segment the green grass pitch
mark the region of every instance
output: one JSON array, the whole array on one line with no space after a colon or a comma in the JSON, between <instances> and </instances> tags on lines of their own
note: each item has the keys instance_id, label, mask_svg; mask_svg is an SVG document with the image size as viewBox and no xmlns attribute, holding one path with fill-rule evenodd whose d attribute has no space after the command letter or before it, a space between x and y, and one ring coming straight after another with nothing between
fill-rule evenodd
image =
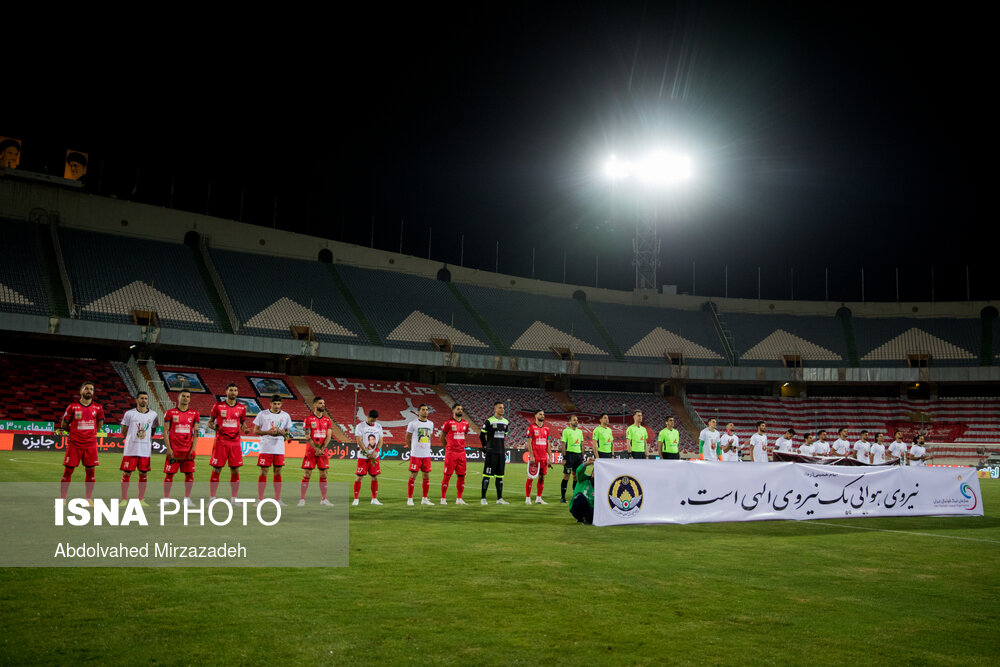
<instances>
[{"instance_id":1,"label":"green grass pitch","mask_svg":"<svg viewBox=\"0 0 1000 667\"><path fill-rule=\"evenodd\" d=\"M480 474L470 471L466 506L405 507L407 471L402 463L384 461L379 493L385 507L370 506L367 480L362 487L362 505L350 509L350 566L345 568L0 568L0 664L464 664L826 664L830 663L995 664L1000 613L1000 482L980 480L986 516L971 518L910 518L595 528L576 524L558 501L560 475L550 476L545 488L549 506L524 506L524 466L509 466L505 492L512 505L505 507L479 505ZM0 481L53 481L62 473L58 453L2 452ZM334 462L330 481L352 483L354 462ZM284 474L287 497L297 497L298 461L292 459ZM117 456L104 456L97 481L117 481ZM439 496L441 465L436 463L431 478L431 499ZM247 465L243 485L255 490L256 476ZM163 480L155 461L151 489ZM197 479L208 477L202 461Z\"/></svg>"}]
</instances>

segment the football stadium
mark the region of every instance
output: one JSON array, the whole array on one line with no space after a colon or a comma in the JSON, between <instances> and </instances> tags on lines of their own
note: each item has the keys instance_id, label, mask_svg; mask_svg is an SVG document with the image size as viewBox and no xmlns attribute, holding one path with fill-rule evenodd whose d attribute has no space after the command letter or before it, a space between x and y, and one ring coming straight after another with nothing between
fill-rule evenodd
<instances>
[{"instance_id":1,"label":"football stadium","mask_svg":"<svg viewBox=\"0 0 1000 667\"><path fill-rule=\"evenodd\" d=\"M374 110L345 141L333 172L315 168L303 143L312 115L285 126L276 101L247 115L287 146L284 166L265 173L212 172L207 163L249 159L242 129L196 139L184 125L172 145L204 151L199 171L175 155L177 175L152 167L165 153L122 148L154 135L135 131L52 133L0 116L0 372L1 658L2 664L755 664L854 663L993 664L1000 551L1000 286L983 255L996 246L971 185L953 172L931 187L913 164L976 153L965 126L916 95L917 74L845 83L840 110L913 105L913 117L897 126L891 168L858 146L885 131L866 111L818 124L826 89L853 67L896 72L879 30L901 30L896 17L876 14L869 29L845 18L780 12L770 19L686 5L584 3L571 21L568 7L506 10L475 40L419 13L410 18L445 41L420 52L443 82L437 96L413 79L412 34L395 47L397 89L367 93ZM583 122L585 95L556 108L556 69L616 100L598 123L587 158L570 157L557 128ZM512 137L558 152L569 165L545 186L507 171L519 149L504 147ZM531 116L552 115L547 138L514 101L497 106L485 91L504 85L538 103ZM740 106L747 87L770 90L782 103ZM940 137L912 149L909 134L939 120ZM784 117L724 127L738 110ZM821 82L800 97L779 92L798 78ZM355 84L392 59L387 55L344 77ZM796 163L796 141L833 158ZM94 85L95 117L106 118L110 92ZM848 39L858 47L846 60L823 49ZM525 48L512 62L498 54L509 38ZM478 77L465 94L454 85L474 68ZM383 110L400 97L412 120ZM193 99L223 99L192 82ZM446 46L472 53L463 65ZM307 42L287 52L315 56ZM563 46L552 56L546 34Z\"/></svg>"}]
</instances>

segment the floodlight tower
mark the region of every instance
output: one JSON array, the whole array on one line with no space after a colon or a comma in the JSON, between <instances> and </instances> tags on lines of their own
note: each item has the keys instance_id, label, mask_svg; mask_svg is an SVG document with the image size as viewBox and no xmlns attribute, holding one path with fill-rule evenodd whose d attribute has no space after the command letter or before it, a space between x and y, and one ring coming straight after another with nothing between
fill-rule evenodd
<instances>
[{"instance_id":1,"label":"floodlight tower","mask_svg":"<svg viewBox=\"0 0 1000 667\"><path fill-rule=\"evenodd\" d=\"M658 236L658 225L657 198L662 191L680 184L690 179L692 175L691 159L686 156L663 150L657 150L636 161L621 160L612 155L605 165L605 175L615 183L630 182L636 189L636 229L633 245L635 276L635 289L657 289L657 270L659 262L660 240Z\"/></svg>"}]
</instances>

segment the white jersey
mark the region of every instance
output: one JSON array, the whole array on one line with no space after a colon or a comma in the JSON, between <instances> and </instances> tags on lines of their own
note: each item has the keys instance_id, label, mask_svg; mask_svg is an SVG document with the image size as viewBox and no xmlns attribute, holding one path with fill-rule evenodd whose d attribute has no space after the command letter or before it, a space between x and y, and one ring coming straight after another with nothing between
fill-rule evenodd
<instances>
[{"instance_id":1,"label":"white jersey","mask_svg":"<svg viewBox=\"0 0 1000 667\"><path fill-rule=\"evenodd\" d=\"M735 448L728 451L722 451L721 460L726 461L739 462L741 458L739 448L739 437L735 434L723 433L720 439L720 443L724 448L728 446Z\"/></svg>"},{"instance_id":2,"label":"white jersey","mask_svg":"<svg viewBox=\"0 0 1000 667\"><path fill-rule=\"evenodd\" d=\"M833 449L836 454L842 456L848 456L851 450L851 444L846 440L839 438L833 443Z\"/></svg>"},{"instance_id":3,"label":"white jersey","mask_svg":"<svg viewBox=\"0 0 1000 667\"><path fill-rule=\"evenodd\" d=\"M872 455L872 464L877 465L881 465L885 463L885 446L877 442L871 446L870 451Z\"/></svg>"},{"instance_id":4,"label":"white jersey","mask_svg":"<svg viewBox=\"0 0 1000 667\"><path fill-rule=\"evenodd\" d=\"M829 444L825 441L817 441L813 443L814 451L814 455L819 456L828 456L830 453L830 448Z\"/></svg>"},{"instance_id":5,"label":"white jersey","mask_svg":"<svg viewBox=\"0 0 1000 667\"><path fill-rule=\"evenodd\" d=\"M140 412L136 409L130 409L123 417L121 423L125 437L123 456L151 457L151 450L152 436L157 416L156 411L148 410L144 413Z\"/></svg>"},{"instance_id":6,"label":"white jersey","mask_svg":"<svg viewBox=\"0 0 1000 667\"><path fill-rule=\"evenodd\" d=\"M816 446L815 442L810 444L804 444L800 446L799 453L803 455L810 456L816 456Z\"/></svg>"},{"instance_id":7,"label":"white jersey","mask_svg":"<svg viewBox=\"0 0 1000 667\"><path fill-rule=\"evenodd\" d=\"M918 461L912 459L919 457L922 457L926 455L926 448L920 445L915 444L910 447L909 452L910 460L908 465L917 466L925 466L925 461L922 460Z\"/></svg>"},{"instance_id":8,"label":"white jersey","mask_svg":"<svg viewBox=\"0 0 1000 667\"><path fill-rule=\"evenodd\" d=\"M276 427L280 430L290 431L292 424L289 414L283 410L275 414L269 410L258 412L252 423L263 432L269 431L272 427ZM259 453L264 454L285 455L285 437L281 435L274 436L268 435L261 435Z\"/></svg>"},{"instance_id":9,"label":"white jersey","mask_svg":"<svg viewBox=\"0 0 1000 667\"><path fill-rule=\"evenodd\" d=\"M794 444L794 439L786 439L782 436L776 440L775 445L775 450L781 452L791 452Z\"/></svg>"},{"instance_id":10,"label":"white jersey","mask_svg":"<svg viewBox=\"0 0 1000 667\"><path fill-rule=\"evenodd\" d=\"M699 441L704 443L702 452L706 461L716 461L720 460L717 451L717 446L721 440L721 435L717 430L713 431L706 428L701 431L699 437Z\"/></svg>"},{"instance_id":11,"label":"white jersey","mask_svg":"<svg viewBox=\"0 0 1000 667\"><path fill-rule=\"evenodd\" d=\"M869 456L871 445L871 443L861 440L855 442L853 447L856 459L865 462L869 462Z\"/></svg>"},{"instance_id":12,"label":"white jersey","mask_svg":"<svg viewBox=\"0 0 1000 667\"><path fill-rule=\"evenodd\" d=\"M907 446L905 442L893 441L889 446L889 453L894 457L901 459L905 457L907 450Z\"/></svg>"},{"instance_id":13,"label":"white jersey","mask_svg":"<svg viewBox=\"0 0 1000 667\"><path fill-rule=\"evenodd\" d=\"M766 449L767 443L767 436L759 433L756 433L750 437L750 444L752 456L752 460L755 462L768 462L768 457Z\"/></svg>"},{"instance_id":14,"label":"white jersey","mask_svg":"<svg viewBox=\"0 0 1000 667\"><path fill-rule=\"evenodd\" d=\"M421 421L419 419L410 422L407 427L407 432L412 435L410 439L411 451L410 458L426 458L431 456L431 440L434 430L433 422L429 420Z\"/></svg>"},{"instance_id":15,"label":"white jersey","mask_svg":"<svg viewBox=\"0 0 1000 667\"><path fill-rule=\"evenodd\" d=\"M356 438L360 440L364 449L370 452L374 451L381 444L383 437L383 430L381 425L377 422L373 425L369 425L366 420L356 425L354 433ZM369 436L374 436L374 443L369 444L370 439Z\"/></svg>"}]
</instances>

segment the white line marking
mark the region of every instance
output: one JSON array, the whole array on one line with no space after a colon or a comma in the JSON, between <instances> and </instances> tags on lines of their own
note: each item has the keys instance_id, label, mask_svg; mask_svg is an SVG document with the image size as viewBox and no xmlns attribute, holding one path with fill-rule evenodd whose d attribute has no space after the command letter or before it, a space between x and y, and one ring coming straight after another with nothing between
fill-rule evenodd
<instances>
[{"instance_id":1,"label":"white line marking","mask_svg":"<svg viewBox=\"0 0 1000 667\"><path fill-rule=\"evenodd\" d=\"M57 465L61 467L64 465L61 463L54 463L43 461L30 461L22 460L15 458L10 458L9 461L17 463L29 463L34 465L36 464L53 465Z\"/></svg>"},{"instance_id":2,"label":"white line marking","mask_svg":"<svg viewBox=\"0 0 1000 667\"><path fill-rule=\"evenodd\" d=\"M905 534L909 535L961 540L987 543L1000 544L1000 541L967 537L906 531L886 529L830 523L815 523L811 521L803 521L802 525L828 526L841 528Z\"/></svg>"}]
</instances>

